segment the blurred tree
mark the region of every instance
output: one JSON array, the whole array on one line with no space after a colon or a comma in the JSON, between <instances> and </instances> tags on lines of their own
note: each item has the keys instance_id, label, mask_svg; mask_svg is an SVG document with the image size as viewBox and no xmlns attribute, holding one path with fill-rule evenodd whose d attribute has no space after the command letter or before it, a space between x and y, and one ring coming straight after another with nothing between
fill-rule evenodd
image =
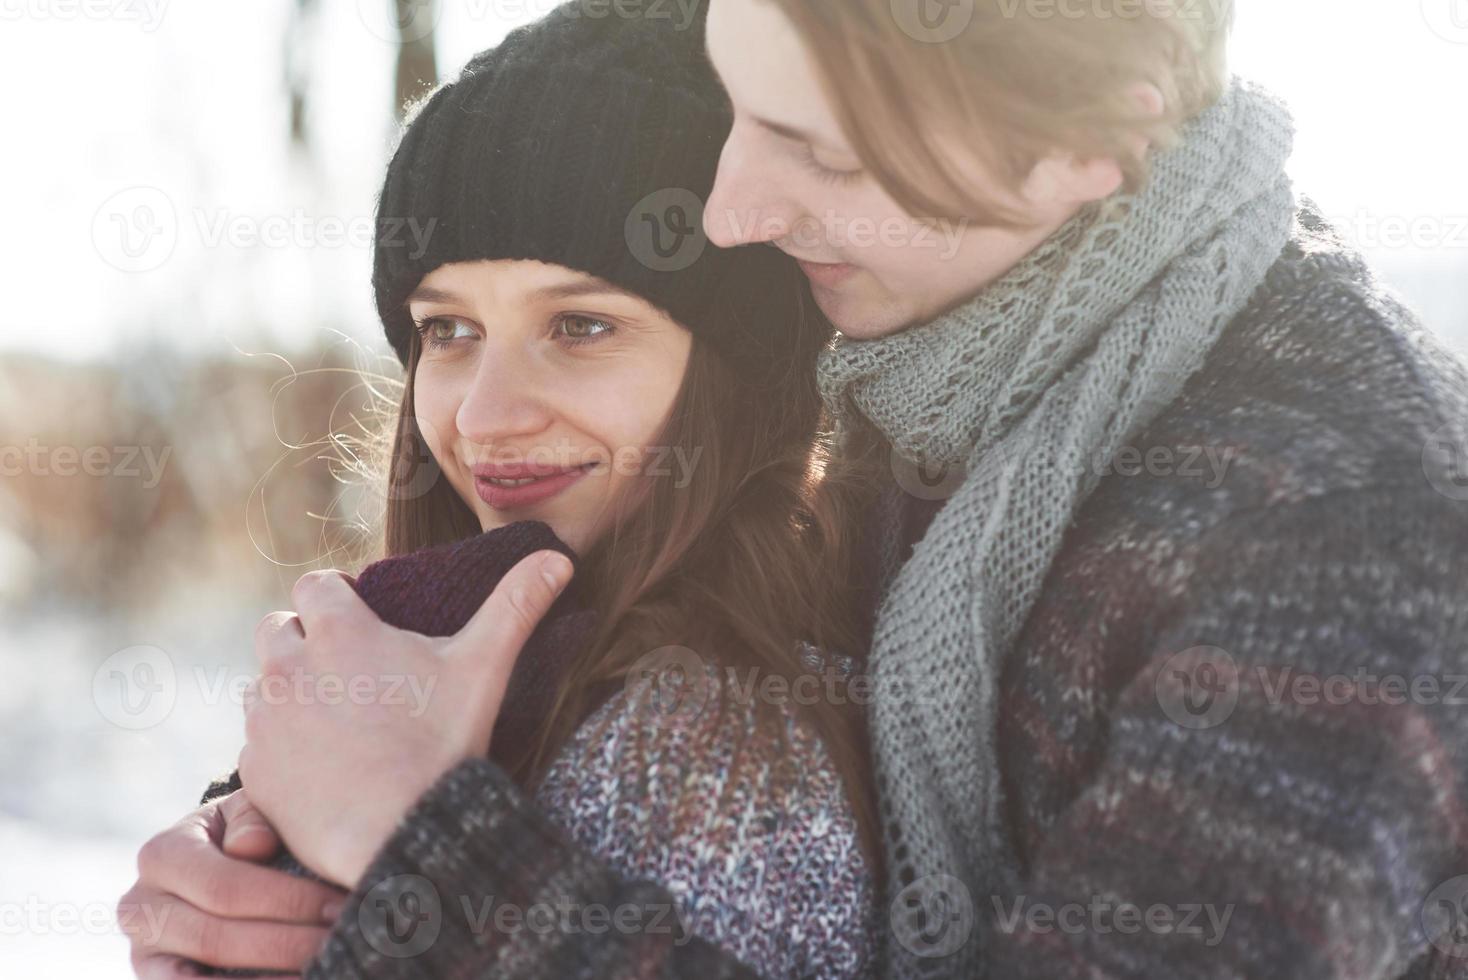
<instances>
[{"instance_id":1,"label":"blurred tree","mask_svg":"<svg viewBox=\"0 0 1468 980\"><path fill-rule=\"evenodd\" d=\"M394 117L401 122L407 105L437 84L436 44L437 0L378 0L392 3L392 21L398 33L393 100ZM293 0L292 12L286 31L283 67L288 106L291 145L309 159L311 139L308 114L311 81L310 24L320 8L319 0Z\"/></svg>"},{"instance_id":2,"label":"blurred tree","mask_svg":"<svg viewBox=\"0 0 1468 980\"><path fill-rule=\"evenodd\" d=\"M397 59L394 110L397 118L401 120L405 107L425 91L437 85L435 42L437 15L437 0L394 0L396 19L400 40Z\"/></svg>"},{"instance_id":3,"label":"blurred tree","mask_svg":"<svg viewBox=\"0 0 1468 980\"><path fill-rule=\"evenodd\" d=\"M284 66L289 112L290 135L292 147L308 152L310 143L306 120L310 60L306 40L308 36L307 25L317 9L319 0L295 0L291 18L286 32Z\"/></svg>"}]
</instances>

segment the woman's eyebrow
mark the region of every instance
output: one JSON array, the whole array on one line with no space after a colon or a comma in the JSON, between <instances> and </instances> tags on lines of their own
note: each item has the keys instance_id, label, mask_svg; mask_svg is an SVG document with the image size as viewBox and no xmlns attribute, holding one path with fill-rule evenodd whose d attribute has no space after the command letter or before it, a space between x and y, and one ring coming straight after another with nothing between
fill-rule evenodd
<instances>
[{"instance_id":1,"label":"woman's eyebrow","mask_svg":"<svg viewBox=\"0 0 1468 980\"><path fill-rule=\"evenodd\" d=\"M604 295L622 298L635 298L632 294L609 283L595 279L586 279L547 286L534 291L530 296L542 300L559 300L591 295Z\"/></svg>"},{"instance_id":2,"label":"woman's eyebrow","mask_svg":"<svg viewBox=\"0 0 1468 980\"><path fill-rule=\"evenodd\" d=\"M530 298L537 300L557 300L592 295L604 295L625 298L634 298L630 293L602 280L588 279L542 287L530 293ZM463 297L451 291L429 286L419 286L405 301L405 306L415 302L443 303L450 304L463 303Z\"/></svg>"},{"instance_id":3,"label":"woman's eyebrow","mask_svg":"<svg viewBox=\"0 0 1468 980\"><path fill-rule=\"evenodd\" d=\"M445 290L432 287L420 286L412 292L404 302L405 306L414 302L458 303L463 300L458 294Z\"/></svg>"}]
</instances>

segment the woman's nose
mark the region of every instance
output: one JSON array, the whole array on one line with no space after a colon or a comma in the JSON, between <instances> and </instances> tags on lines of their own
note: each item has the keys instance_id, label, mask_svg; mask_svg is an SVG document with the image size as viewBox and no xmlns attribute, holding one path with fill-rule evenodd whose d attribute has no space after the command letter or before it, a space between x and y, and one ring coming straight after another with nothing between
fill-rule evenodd
<instances>
[{"instance_id":1,"label":"woman's nose","mask_svg":"<svg viewBox=\"0 0 1468 980\"><path fill-rule=\"evenodd\" d=\"M550 428L554 414L546 396L547 386L540 384L534 371L507 358L489 356L487 351L456 413L456 427L461 437L480 446L492 446L525 439Z\"/></svg>"}]
</instances>

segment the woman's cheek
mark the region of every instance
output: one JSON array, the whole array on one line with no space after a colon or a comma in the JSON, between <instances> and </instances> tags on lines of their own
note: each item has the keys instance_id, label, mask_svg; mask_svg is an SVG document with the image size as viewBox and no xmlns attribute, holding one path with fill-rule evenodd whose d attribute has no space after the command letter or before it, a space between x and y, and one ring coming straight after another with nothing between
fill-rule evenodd
<instances>
[{"instance_id":1,"label":"woman's cheek","mask_svg":"<svg viewBox=\"0 0 1468 980\"><path fill-rule=\"evenodd\" d=\"M457 437L455 421L459 405L458 396L432 370L424 370L421 365L414 382L414 416L421 438L441 470L452 477L458 468L453 457L453 450Z\"/></svg>"}]
</instances>

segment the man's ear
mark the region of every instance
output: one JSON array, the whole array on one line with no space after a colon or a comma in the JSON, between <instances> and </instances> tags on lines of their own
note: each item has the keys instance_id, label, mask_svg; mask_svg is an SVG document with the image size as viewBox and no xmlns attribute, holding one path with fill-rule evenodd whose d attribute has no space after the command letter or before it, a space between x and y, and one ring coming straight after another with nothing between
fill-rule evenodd
<instances>
[{"instance_id":1,"label":"man's ear","mask_svg":"<svg viewBox=\"0 0 1468 980\"><path fill-rule=\"evenodd\" d=\"M1023 194L1036 205L1072 208L1104 199L1117 191L1125 180L1122 165L1112 157L1081 159L1071 153L1056 152L1040 159L1024 183ZM1146 118L1160 117L1165 112L1165 100L1160 90L1150 82L1138 82L1129 90ZM1137 134L1131 141L1133 152L1139 156L1147 152L1149 141L1145 135Z\"/></svg>"}]
</instances>

